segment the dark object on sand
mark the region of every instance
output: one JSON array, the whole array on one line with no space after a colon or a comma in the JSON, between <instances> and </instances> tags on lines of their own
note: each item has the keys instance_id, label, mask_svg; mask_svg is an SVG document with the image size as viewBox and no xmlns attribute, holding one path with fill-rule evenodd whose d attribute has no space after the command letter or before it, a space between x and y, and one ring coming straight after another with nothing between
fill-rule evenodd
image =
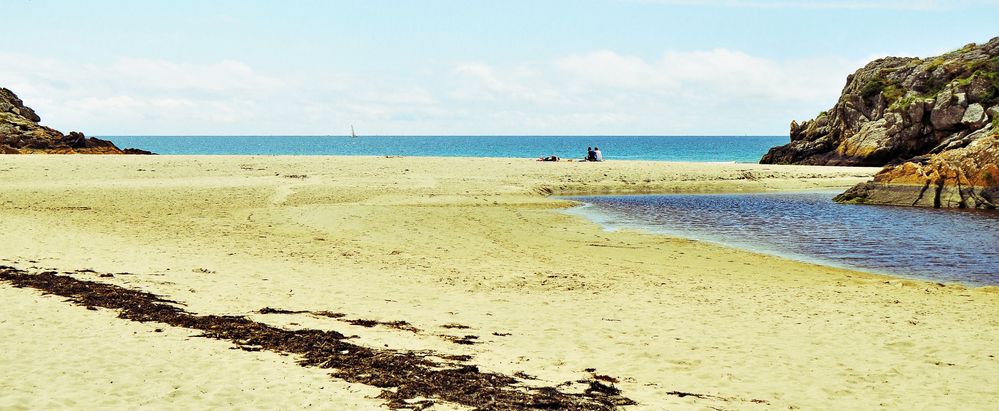
<instances>
[{"instance_id":1,"label":"dark object on sand","mask_svg":"<svg viewBox=\"0 0 999 411\"><path fill-rule=\"evenodd\" d=\"M299 355L299 365L333 370L331 376L353 383L358 383L384 388L379 398L386 400L390 408L423 409L433 405L434 401L447 401L483 410L541 409L578 410L610 410L635 403L620 395L619 391L595 381L583 394L561 392L553 387L524 387L517 378L502 374L481 371L474 365L440 362L430 358L442 358L433 353L371 348L345 342L347 337L337 332L311 329L287 330L251 320L241 316L213 315L196 315L179 308L178 303L153 294L103 283L80 280L51 271L31 274L13 267L0 266L0 280L18 287L27 287L68 298L73 303L93 309L101 308L117 310L119 318L142 322L154 322L202 331L202 337L231 341L239 348L251 351L263 350ZM284 310L264 309L267 313L278 313Z\"/></svg>"}]
</instances>

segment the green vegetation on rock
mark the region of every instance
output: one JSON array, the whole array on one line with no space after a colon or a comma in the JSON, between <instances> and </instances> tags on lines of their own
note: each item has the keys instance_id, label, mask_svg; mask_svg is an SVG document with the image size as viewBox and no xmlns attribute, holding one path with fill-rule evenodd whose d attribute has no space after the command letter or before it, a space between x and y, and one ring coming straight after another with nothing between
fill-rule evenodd
<instances>
[{"instance_id":1,"label":"green vegetation on rock","mask_svg":"<svg viewBox=\"0 0 999 411\"><path fill-rule=\"evenodd\" d=\"M861 87L860 94L864 99L868 99L872 97L881 93L885 88L885 83L883 79L879 78L876 78L871 80L866 83Z\"/></svg>"}]
</instances>

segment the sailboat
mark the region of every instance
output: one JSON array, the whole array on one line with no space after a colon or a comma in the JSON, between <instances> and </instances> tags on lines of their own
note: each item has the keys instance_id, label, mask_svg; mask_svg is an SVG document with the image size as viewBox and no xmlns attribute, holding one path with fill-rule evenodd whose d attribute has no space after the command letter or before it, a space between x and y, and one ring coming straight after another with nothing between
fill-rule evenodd
<instances>
[{"instance_id":1,"label":"sailboat","mask_svg":"<svg viewBox=\"0 0 999 411\"><path fill-rule=\"evenodd\" d=\"M352 124L351 126L351 137L353 138L357 138L357 136L354 130L354 128Z\"/></svg>"}]
</instances>

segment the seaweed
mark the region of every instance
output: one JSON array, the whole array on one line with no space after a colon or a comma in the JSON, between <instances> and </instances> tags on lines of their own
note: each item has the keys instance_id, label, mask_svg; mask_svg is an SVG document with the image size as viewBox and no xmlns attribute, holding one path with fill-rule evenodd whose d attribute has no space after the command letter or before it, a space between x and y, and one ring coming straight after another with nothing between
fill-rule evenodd
<instances>
[{"instance_id":1,"label":"seaweed","mask_svg":"<svg viewBox=\"0 0 999 411\"><path fill-rule=\"evenodd\" d=\"M615 388L593 381L584 393L567 393L552 387L525 387L515 377L497 373L481 371L477 366L457 363L442 363L429 358L447 358L430 353L366 347L345 342L349 338L335 331L311 329L287 330L251 320L242 316L192 314L179 307L179 303L154 294L105 283L82 280L50 271L33 274L8 266L0 266L0 280L21 288L33 288L49 294L65 297L75 304L95 310L99 308L117 310L119 318L140 322L153 322L201 331L200 337L230 341L239 349L250 351L263 350L297 355L301 366L331 369L331 376L352 383L364 384L384 389L378 398L385 400L388 407L395 409L426 409L437 401L448 401L481 410L537 409L581 410L607 410L636 403L625 397ZM269 312L280 312L284 310L264 309Z\"/></svg>"}]
</instances>

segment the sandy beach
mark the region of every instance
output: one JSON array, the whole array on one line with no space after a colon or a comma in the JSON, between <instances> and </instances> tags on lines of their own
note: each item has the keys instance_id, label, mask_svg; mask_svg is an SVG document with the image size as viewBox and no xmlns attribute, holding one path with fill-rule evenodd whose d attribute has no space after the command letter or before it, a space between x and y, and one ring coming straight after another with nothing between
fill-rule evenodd
<instances>
[{"instance_id":1,"label":"sandy beach","mask_svg":"<svg viewBox=\"0 0 999 411\"><path fill-rule=\"evenodd\" d=\"M600 376L636 404L625 409L991 409L999 400L999 292L996 287L971 288L875 275L788 260L696 241L632 231L607 232L593 222L561 212L573 203L552 197L563 194L748 192L845 188L869 179L879 169L832 167L620 161L600 163L544 163L526 159L368 157L52 156L0 156L0 264L35 273L47 270L163 296L200 315L235 315L282 328L338 331L365 347L464 356L481 371L519 377L525 385L582 391L579 381ZM385 409L380 388L330 377L328 369L299 366L295 355L237 349L231 342L196 337L200 331L118 318L113 310L76 305L59 296L0 282L0 370L0 409L107 408ZM460 404L438 400L433 409L468 409ZM265 307L302 313L260 314ZM315 312L341 312L342 318L323 317Z\"/></svg>"}]
</instances>

